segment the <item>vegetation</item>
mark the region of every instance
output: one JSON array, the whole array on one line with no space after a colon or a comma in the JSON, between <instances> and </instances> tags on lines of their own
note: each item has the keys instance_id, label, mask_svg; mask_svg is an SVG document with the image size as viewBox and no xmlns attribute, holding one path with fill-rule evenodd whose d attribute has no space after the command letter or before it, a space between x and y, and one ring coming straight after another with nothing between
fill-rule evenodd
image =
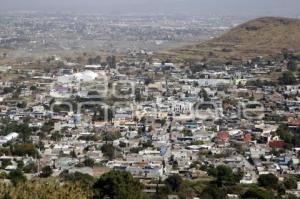
<instances>
[{"instance_id":1,"label":"vegetation","mask_svg":"<svg viewBox=\"0 0 300 199\"><path fill-rule=\"evenodd\" d=\"M273 174L263 174L259 176L258 181L258 185L263 187L270 188L276 188L278 184L278 178Z\"/></svg>"},{"instance_id":2,"label":"vegetation","mask_svg":"<svg viewBox=\"0 0 300 199\"><path fill-rule=\"evenodd\" d=\"M24 143L25 143L29 142L29 138L32 134L32 130L27 123L18 124L17 122L13 121L2 121L3 125L0 132L1 135L6 135L13 132L17 132L18 133L20 137L23 142Z\"/></svg>"},{"instance_id":3,"label":"vegetation","mask_svg":"<svg viewBox=\"0 0 300 199\"><path fill-rule=\"evenodd\" d=\"M62 181L67 182L74 183L86 188L92 189L93 185L95 182L95 181L94 177L89 175L90 174L85 174L78 172L71 173L67 170L63 170L65 171L61 172L59 176Z\"/></svg>"},{"instance_id":4,"label":"vegetation","mask_svg":"<svg viewBox=\"0 0 300 199\"><path fill-rule=\"evenodd\" d=\"M40 156L38 150L37 150L35 145L31 144L16 144L11 146L11 151L12 155L21 156L25 156L27 155L33 157L38 157Z\"/></svg>"},{"instance_id":5,"label":"vegetation","mask_svg":"<svg viewBox=\"0 0 300 199\"><path fill-rule=\"evenodd\" d=\"M283 85L291 85L297 83L297 80L293 73L290 71L286 71L288 72L284 72L282 75L282 76L279 77L278 82Z\"/></svg>"},{"instance_id":6,"label":"vegetation","mask_svg":"<svg viewBox=\"0 0 300 199\"><path fill-rule=\"evenodd\" d=\"M287 65L287 69L291 71L296 71L297 67L297 65L295 61L293 60L292 60L288 62Z\"/></svg>"},{"instance_id":7,"label":"vegetation","mask_svg":"<svg viewBox=\"0 0 300 199\"><path fill-rule=\"evenodd\" d=\"M276 132L277 135L286 143L285 147L287 148L298 147L300 146L300 139L299 128L293 129L289 128L286 124L281 124L283 125L280 125Z\"/></svg>"},{"instance_id":8,"label":"vegetation","mask_svg":"<svg viewBox=\"0 0 300 199\"><path fill-rule=\"evenodd\" d=\"M244 199L273 199L274 197L274 195L272 191L268 191L261 188L258 188L254 187L256 188L251 188L249 189L243 194L241 198Z\"/></svg>"},{"instance_id":9,"label":"vegetation","mask_svg":"<svg viewBox=\"0 0 300 199\"><path fill-rule=\"evenodd\" d=\"M104 155L105 156L110 160L114 159L116 156L116 148L111 144L104 144L101 148L101 150Z\"/></svg>"},{"instance_id":10,"label":"vegetation","mask_svg":"<svg viewBox=\"0 0 300 199\"><path fill-rule=\"evenodd\" d=\"M40 177L46 178L51 176L53 173L53 171L51 167L50 166L46 166L42 168L42 173L41 171Z\"/></svg>"},{"instance_id":11,"label":"vegetation","mask_svg":"<svg viewBox=\"0 0 300 199\"><path fill-rule=\"evenodd\" d=\"M83 188L75 183L68 183L60 184L59 182L52 180L45 181L41 180L37 180L39 181L35 181L23 183L19 183L15 186L7 184L1 183L0 186L0 198L19 199L37 199L41 198L46 199L58 198L65 199L92 199L92 192L88 189Z\"/></svg>"},{"instance_id":12,"label":"vegetation","mask_svg":"<svg viewBox=\"0 0 300 199\"><path fill-rule=\"evenodd\" d=\"M11 171L8 176L8 177L11 181L13 185L17 185L17 184L25 182L27 180L22 171L20 170L13 170L15 171Z\"/></svg>"},{"instance_id":13,"label":"vegetation","mask_svg":"<svg viewBox=\"0 0 300 199\"><path fill-rule=\"evenodd\" d=\"M89 167L93 167L95 163L95 162L92 158L86 157L85 158L83 162L84 166Z\"/></svg>"},{"instance_id":14,"label":"vegetation","mask_svg":"<svg viewBox=\"0 0 300 199\"><path fill-rule=\"evenodd\" d=\"M288 177L284 179L283 183L286 189L296 189L297 187L297 180L296 178L291 176L292 177Z\"/></svg>"},{"instance_id":15,"label":"vegetation","mask_svg":"<svg viewBox=\"0 0 300 199\"><path fill-rule=\"evenodd\" d=\"M211 100L208 95L207 91L206 90L202 88L198 95L204 99L205 102L206 100L206 102Z\"/></svg>"},{"instance_id":16,"label":"vegetation","mask_svg":"<svg viewBox=\"0 0 300 199\"><path fill-rule=\"evenodd\" d=\"M193 136L193 135L192 131L188 129L185 129L180 132L185 136Z\"/></svg>"},{"instance_id":17,"label":"vegetation","mask_svg":"<svg viewBox=\"0 0 300 199\"><path fill-rule=\"evenodd\" d=\"M179 192L181 188L183 180L182 179L179 175L172 175L174 176L169 176L165 181L166 186L167 186L174 192Z\"/></svg>"},{"instance_id":18,"label":"vegetation","mask_svg":"<svg viewBox=\"0 0 300 199\"><path fill-rule=\"evenodd\" d=\"M95 198L104 198L125 199L123 198L130 199L139 199L146 198L146 197L142 191L143 187L141 183L137 180L133 178L131 174L124 172L116 171L112 171L110 172L105 174L98 179L94 185L95 194Z\"/></svg>"},{"instance_id":19,"label":"vegetation","mask_svg":"<svg viewBox=\"0 0 300 199\"><path fill-rule=\"evenodd\" d=\"M199 44L191 45L181 48L172 50L171 55L179 59L186 60L202 61L218 63L222 63L230 61L241 61L242 58L253 58L257 56L262 56L266 57L273 56L277 56L282 49L294 49L296 53L300 51L298 43L299 43L300 23L300 19L294 19L275 17L265 17L261 18L255 19L235 27L219 37ZM293 37L286 38L286 35L290 35L293 31Z\"/></svg>"},{"instance_id":20,"label":"vegetation","mask_svg":"<svg viewBox=\"0 0 300 199\"><path fill-rule=\"evenodd\" d=\"M238 182L241 178L243 174L241 173L236 173L238 174L233 173L232 169L229 167L225 165L220 165L215 168L209 168L208 170L208 174L216 178L216 182L218 186L222 187L224 185L232 185Z\"/></svg>"}]
</instances>

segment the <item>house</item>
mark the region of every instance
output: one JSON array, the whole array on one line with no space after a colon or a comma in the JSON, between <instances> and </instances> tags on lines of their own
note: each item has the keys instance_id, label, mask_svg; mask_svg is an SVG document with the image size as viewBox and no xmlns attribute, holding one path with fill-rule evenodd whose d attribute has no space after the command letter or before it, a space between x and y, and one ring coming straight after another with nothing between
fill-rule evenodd
<instances>
[{"instance_id":1,"label":"house","mask_svg":"<svg viewBox=\"0 0 300 199\"><path fill-rule=\"evenodd\" d=\"M284 148L285 144L285 142L281 140L273 140L269 141L269 146L272 148Z\"/></svg>"},{"instance_id":2,"label":"house","mask_svg":"<svg viewBox=\"0 0 300 199\"><path fill-rule=\"evenodd\" d=\"M0 139L0 144L2 145L8 143L8 142L13 140L19 137L19 134L15 132L11 132L13 133L9 133L9 134L5 136L1 136Z\"/></svg>"},{"instance_id":3,"label":"house","mask_svg":"<svg viewBox=\"0 0 300 199\"><path fill-rule=\"evenodd\" d=\"M216 137L215 140L216 142L221 143L228 142L230 138L230 136L229 132L225 131L223 132L219 132Z\"/></svg>"}]
</instances>

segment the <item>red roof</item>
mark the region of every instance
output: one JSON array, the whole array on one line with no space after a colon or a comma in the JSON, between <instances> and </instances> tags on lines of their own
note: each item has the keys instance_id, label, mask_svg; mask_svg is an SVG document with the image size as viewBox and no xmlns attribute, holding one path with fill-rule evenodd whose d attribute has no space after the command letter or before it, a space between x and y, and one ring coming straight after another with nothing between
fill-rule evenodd
<instances>
[{"instance_id":1,"label":"red roof","mask_svg":"<svg viewBox=\"0 0 300 199\"><path fill-rule=\"evenodd\" d=\"M217 134L217 139L220 141L228 141L230 137L230 136L229 132L221 132Z\"/></svg>"},{"instance_id":2,"label":"red roof","mask_svg":"<svg viewBox=\"0 0 300 199\"><path fill-rule=\"evenodd\" d=\"M244 142L251 142L252 138L251 134L249 133L248 133L244 135L244 140L243 138Z\"/></svg>"},{"instance_id":3,"label":"red roof","mask_svg":"<svg viewBox=\"0 0 300 199\"><path fill-rule=\"evenodd\" d=\"M285 142L281 140L274 140L269 142L269 146L272 148L283 148L285 146Z\"/></svg>"}]
</instances>

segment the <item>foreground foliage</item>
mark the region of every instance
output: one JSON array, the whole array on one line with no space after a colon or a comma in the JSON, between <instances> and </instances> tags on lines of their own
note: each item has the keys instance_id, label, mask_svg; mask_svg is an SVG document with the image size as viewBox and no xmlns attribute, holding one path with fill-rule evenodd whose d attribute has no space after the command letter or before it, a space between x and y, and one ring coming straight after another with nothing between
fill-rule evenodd
<instances>
[{"instance_id":1,"label":"foreground foliage","mask_svg":"<svg viewBox=\"0 0 300 199\"><path fill-rule=\"evenodd\" d=\"M76 184L66 183L62 184L57 181L48 179L47 181L40 180L36 181L23 183L19 183L15 186L9 184L1 183L0 186L0 197L10 199L42 199L40 198L47 199L59 198L64 199L85 199L92 198L92 193L89 189L84 189L80 186Z\"/></svg>"}]
</instances>

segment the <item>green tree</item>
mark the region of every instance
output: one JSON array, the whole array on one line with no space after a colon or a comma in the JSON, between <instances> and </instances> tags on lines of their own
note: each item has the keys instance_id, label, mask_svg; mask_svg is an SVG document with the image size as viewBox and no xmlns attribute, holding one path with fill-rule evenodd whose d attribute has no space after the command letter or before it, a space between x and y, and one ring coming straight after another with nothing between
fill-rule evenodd
<instances>
[{"instance_id":1,"label":"green tree","mask_svg":"<svg viewBox=\"0 0 300 199\"><path fill-rule=\"evenodd\" d=\"M4 169L8 166L13 164L12 163L10 159L3 159L1 162L1 168Z\"/></svg>"},{"instance_id":2,"label":"green tree","mask_svg":"<svg viewBox=\"0 0 300 199\"><path fill-rule=\"evenodd\" d=\"M86 157L83 162L84 166L89 167L93 167L95 163L95 162L92 158Z\"/></svg>"},{"instance_id":3,"label":"green tree","mask_svg":"<svg viewBox=\"0 0 300 199\"><path fill-rule=\"evenodd\" d=\"M115 68L116 66L116 57L114 56L108 56L106 59L106 61L109 67L111 68Z\"/></svg>"},{"instance_id":4,"label":"green tree","mask_svg":"<svg viewBox=\"0 0 300 199\"><path fill-rule=\"evenodd\" d=\"M61 180L65 181L66 182L74 183L78 183L80 186L90 188L90 190L93 186L95 182L95 181L94 177L88 174L81 173L79 172L69 173L69 171L67 170L63 170L65 171L61 172L59 176Z\"/></svg>"},{"instance_id":5,"label":"green tree","mask_svg":"<svg viewBox=\"0 0 300 199\"><path fill-rule=\"evenodd\" d=\"M176 175L169 176L165 181L166 186L167 186L174 192L176 192L180 191L182 185L182 181L183 182L181 177L180 176L176 174Z\"/></svg>"},{"instance_id":6,"label":"green tree","mask_svg":"<svg viewBox=\"0 0 300 199\"><path fill-rule=\"evenodd\" d=\"M188 129L185 129L180 132L185 136L193 136L193 135L192 131Z\"/></svg>"},{"instance_id":7,"label":"green tree","mask_svg":"<svg viewBox=\"0 0 300 199\"><path fill-rule=\"evenodd\" d=\"M296 71L297 67L297 66L296 62L292 60L293 61L289 61L287 64L287 69L291 71Z\"/></svg>"},{"instance_id":8,"label":"green tree","mask_svg":"<svg viewBox=\"0 0 300 199\"><path fill-rule=\"evenodd\" d=\"M26 173L36 173L38 171L38 167L36 163L32 162L30 162L30 163L24 166L23 171Z\"/></svg>"},{"instance_id":9,"label":"green tree","mask_svg":"<svg viewBox=\"0 0 300 199\"><path fill-rule=\"evenodd\" d=\"M102 198L123 199L141 199L145 198L145 196L142 190L143 190L143 186L138 180L134 179L132 175L130 173L118 171L111 171L101 176L96 182L93 187L95 192L95 198Z\"/></svg>"},{"instance_id":10,"label":"green tree","mask_svg":"<svg viewBox=\"0 0 300 199\"><path fill-rule=\"evenodd\" d=\"M111 144L104 144L101 148L101 150L104 155L105 156L110 160L114 159L116 155L115 156L116 151L115 147Z\"/></svg>"},{"instance_id":11,"label":"green tree","mask_svg":"<svg viewBox=\"0 0 300 199\"><path fill-rule=\"evenodd\" d=\"M45 178L50 177L53 173L53 171L51 167L50 166L46 166L42 168L42 173L41 171L40 177Z\"/></svg>"},{"instance_id":12,"label":"green tree","mask_svg":"<svg viewBox=\"0 0 300 199\"><path fill-rule=\"evenodd\" d=\"M263 189L259 188L252 188L248 189L244 194L242 194L241 198L244 199L273 199L274 197L274 195L272 191L267 191Z\"/></svg>"},{"instance_id":13,"label":"green tree","mask_svg":"<svg viewBox=\"0 0 300 199\"><path fill-rule=\"evenodd\" d=\"M212 100L210 99L208 94L206 90L203 88L202 88L198 95L200 96L198 97L201 97L205 100L203 101L208 101Z\"/></svg>"},{"instance_id":14,"label":"green tree","mask_svg":"<svg viewBox=\"0 0 300 199\"><path fill-rule=\"evenodd\" d=\"M25 182L27 180L22 171L20 170L13 170L15 171L11 171L8 176L8 177L11 181L13 185L17 185L19 183Z\"/></svg>"},{"instance_id":15,"label":"green tree","mask_svg":"<svg viewBox=\"0 0 300 199\"><path fill-rule=\"evenodd\" d=\"M276 188L276 187L278 184L278 179L275 175L270 173L271 174L263 174L259 176L258 181L258 185L263 187L270 188Z\"/></svg>"},{"instance_id":16,"label":"green tree","mask_svg":"<svg viewBox=\"0 0 300 199\"><path fill-rule=\"evenodd\" d=\"M17 122L13 121L6 121L5 125L4 126L1 130L1 134L6 135L13 132L17 132L24 143L28 142L29 140L29 138L32 134L32 130L27 123L18 124Z\"/></svg>"},{"instance_id":17,"label":"green tree","mask_svg":"<svg viewBox=\"0 0 300 199\"><path fill-rule=\"evenodd\" d=\"M216 183L217 181L218 186L223 186L225 184L233 184L235 183L235 179L237 179L234 174L231 168L225 165L220 165L215 168L210 168L208 171L208 173L210 176L214 176L216 179Z\"/></svg>"},{"instance_id":18,"label":"green tree","mask_svg":"<svg viewBox=\"0 0 300 199\"><path fill-rule=\"evenodd\" d=\"M296 83L297 81L296 77L294 75L291 71L286 71L288 72L285 72L279 77L278 82L283 85L291 85Z\"/></svg>"},{"instance_id":19,"label":"green tree","mask_svg":"<svg viewBox=\"0 0 300 199\"><path fill-rule=\"evenodd\" d=\"M284 185L286 189L296 189L297 187L297 179L293 178L295 177L289 176L291 177L286 177L283 182Z\"/></svg>"},{"instance_id":20,"label":"green tree","mask_svg":"<svg viewBox=\"0 0 300 199\"><path fill-rule=\"evenodd\" d=\"M200 198L211 199L225 199L226 197L226 195L224 191L216 186L217 185L209 185L207 186L203 189L203 190L200 195L202 197Z\"/></svg>"}]
</instances>

